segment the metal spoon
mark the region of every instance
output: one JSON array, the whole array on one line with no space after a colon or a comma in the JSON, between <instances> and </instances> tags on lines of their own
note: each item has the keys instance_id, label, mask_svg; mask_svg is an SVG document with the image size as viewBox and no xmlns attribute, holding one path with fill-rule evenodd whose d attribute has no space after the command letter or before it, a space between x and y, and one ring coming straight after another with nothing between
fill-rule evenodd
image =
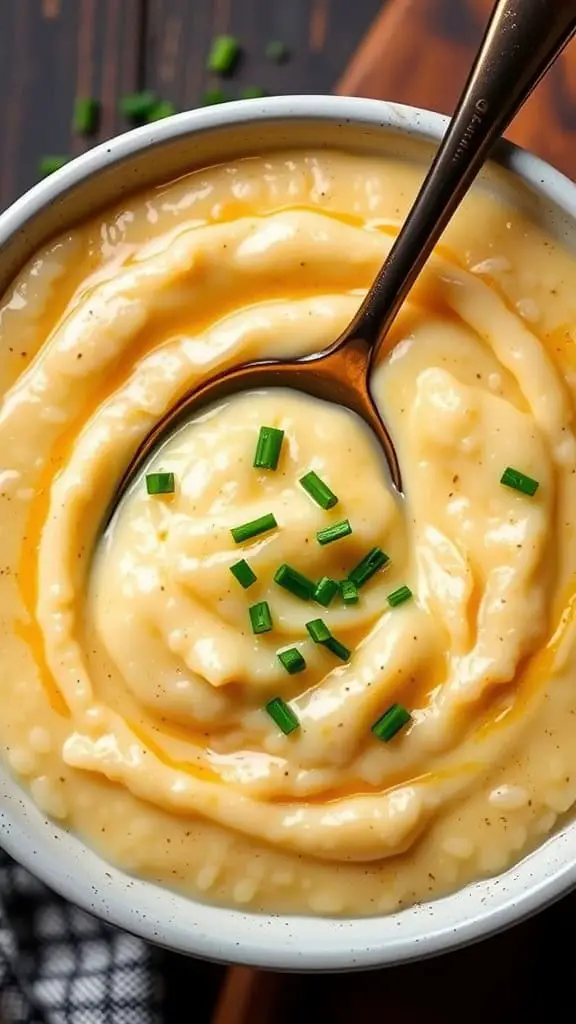
<instances>
[{"instance_id":1,"label":"metal spoon","mask_svg":"<svg viewBox=\"0 0 576 1024\"><path fill-rule=\"evenodd\" d=\"M119 484L106 518L107 523L119 501L156 446L184 420L222 398L241 391L265 387L288 387L349 408L361 416L371 427L385 452L394 486L401 492L401 474L393 443L369 392L370 371L381 345L406 296L443 231L487 157L491 144L501 135L532 90L576 30L576 0L496 0L488 27L456 110L439 149L408 216L390 252L351 324L332 345L318 354L291 361L261 361L217 374L197 389L188 391L155 427L136 452Z\"/></svg>"}]
</instances>

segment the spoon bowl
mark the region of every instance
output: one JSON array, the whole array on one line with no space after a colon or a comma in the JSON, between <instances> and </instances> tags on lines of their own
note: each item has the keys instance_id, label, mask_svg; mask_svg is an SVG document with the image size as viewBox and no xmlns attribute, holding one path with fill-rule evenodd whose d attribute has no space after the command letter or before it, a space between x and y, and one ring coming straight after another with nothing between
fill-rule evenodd
<instances>
[{"instance_id":1,"label":"spoon bowl","mask_svg":"<svg viewBox=\"0 0 576 1024\"><path fill-rule=\"evenodd\" d=\"M340 341L324 352L292 361L268 360L243 365L217 374L195 390L186 392L156 425L137 450L119 485L105 520L105 526L109 524L119 500L159 446L184 422L220 400L243 391L267 388L290 388L347 408L359 415L372 430L386 456L393 485L400 492L402 488L400 470L393 443L370 393L368 384L372 353L370 345L361 339Z\"/></svg>"}]
</instances>

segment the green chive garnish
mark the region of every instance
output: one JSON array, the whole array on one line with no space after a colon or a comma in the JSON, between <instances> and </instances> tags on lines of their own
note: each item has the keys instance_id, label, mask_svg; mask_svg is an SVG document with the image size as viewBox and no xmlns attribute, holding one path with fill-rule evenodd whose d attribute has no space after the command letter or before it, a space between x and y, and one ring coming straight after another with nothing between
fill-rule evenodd
<instances>
[{"instance_id":1,"label":"green chive garnish","mask_svg":"<svg viewBox=\"0 0 576 1024\"><path fill-rule=\"evenodd\" d=\"M254 634L259 634L267 632L272 629L272 620L269 606L266 601L261 601L254 605L249 607L249 613L252 629Z\"/></svg>"},{"instance_id":2,"label":"green chive garnish","mask_svg":"<svg viewBox=\"0 0 576 1024\"><path fill-rule=\"evenodd\" d=\"M136 123L141 123L146 121L158 103L157 96L151 91L147 90L123 97L119 102L119 108L120 112L126 119Z\"/></svg>"},{"instance_id":3,"label":"green chive garnish","mask_svg":"<svg viewBox=\"0 0 576 1024\"><path fill-rule=\"evenodd\" d=\"M170 100L163 100L156 103L146 118L148 124L172 116L176 113L176 107Z\"/></svg>"},{"instance_id":4,"label":"green chive garnish","mask_svg":"<svg viewBox=\"0 0 576 1024\"><path fill-rule=\"evenodd\" d=\"M257 579L256 575L246 560L243 559L230 566L230 571L235 578L245 590L249 588Z\"/></svg>"},{"instance_id":5,"label":"green chive garnish","mask_svg":"<svg viewBox=\"0 0 576 1024\"><path fill-rule=\"evenodd\" d=\"M151 495L170 494L175 492L175 481L173 472L158 472L146 475L146 483L147 493Z\"/></svg>"},{"instance_id":6,"label":"green chive garnish","mask_svg":"<svg viewBox=\"0 0 576 1024\"><path fill-rule=\"evenodd\" d=\"M413 597L412 592L408 586L404 585L388 595L387 600L391 607L395 607L403 603Z\"/></svg>"},{"instance_id":7,"label":"green chive garnish","mask_svg":"<svg viewBox=\"0 0 576 1024\"><path fill-rule=\"evenodd\" d=\"M224 75L230 73L233 69L240 55L241 48L239 42L235 37L228 35L223 35L215 38L212 43L209 54L207 64L209 70L215 73Z\"/></svg>"},{"instance_id":8,"label":"green chive garnish","mask_svg":"<svg viewBox=\"0 0 576 1024\"><path fill-rule=\"evenodd\" d=\"M325 607L329 606L339 589L338 582L331 578L324 576L320 580L316 586L313 595L315 601Z\"/></svg>"},{"instance_id":9,"label":"green chive garnish","mask_svg":"<svg viewBox=\"0 0 576 1024\"><path fill-rule=\"evenodd\" d=\"M262 98L269 95L268 91L261 87L257 86L248 86L240 91L239 96L240 99L245 99Z\"/></svg>"},{"instance_id":10,"label":"green chive garnish","mask_svg":"<svg viewBox=\"0 0 576 1024\"><path fill-rule=\"evenodd\" d=\"M303 600L308 601L312 599L315 588L315 583L287 564L283 564L278 569L274 575L274 581L295 596Z\"/></svg>"},{"instance_id":11,"label":"green chive garnish","mask_svg":"<svg viewBox=\"0 0 576 1024\"><path fill-rule=\"evenodd\" d=\"M290 674L295 674L303 671L306 667L306 663L305 659L301 653L297 648L292 648L278 652L277 657L285 669Z\"/></svg>"},{"instance_id":12,"label":"green chive garnish","mask_svg":"<svg viewBox=\"0 0 576 1024\"><path fill-rule=\"evenodd\" d=\"M317 643L324 643L331 638L331 632L321 618L309 621L305 625L307 630L313 641Z\"/></svg>"},{"instance_id":13,"label":"green chive garnish","mask_svg":"<svg viewBox=\"0 0 576 1024\"><path fill-rule=\"evenodd\" d=\"M98 129L100 114L100 105L99 101L93 98L83 97L78 97L75 101L73 123L73 130L78 134L88 136L94 135Z\"/></svg>"},{"instance_id":14,"label":"green chive garnish","mask_svg":"<svg viewBox=\"0 0 576 1024\"><path fill-rule=\"evenodd\" d=\"M332 635L330 631L322 619L316 619L306 623L306 629L313 640L326 648L343 661L349 660L351 653L349 649Z\"/></svg>"},{"instance_id":15,"label":"green chive garnish","mask_svg":"<svg viewBox=\"0 0 576 1024\"><path fill-rule=\"evenodd\" d=\"M265 50L265 55L268 60L274 63L282 63L288 59L289 55L289 50L286 44L280 41L272 40L267 43Z\"/></svg>"},{"instance_id":16,"label":"green chive garnish","mask_svg":"<svg viewBox=\"0 0 576 1024\"><path fill-rule=\"evenodd\" d=\"M38 166L39 173L42 177L46 177L63 167L70 160L70 156L58 155L60 156L55 155L51 156L45 156L40 159Z\"/></svg>"},{"instance_id":17,"label":"green chive garnish","mask_svg":"<svg viewBox=\"0 0 576 1024\"><path fill-rule=\"evenodd\" d=\"M263 533L276 528L278 524L273 514L269 513L254 520L231 529L231 533L235 543L239 544L251 539Z\"/></svg>"},{"instance_id":18,"label":"green chive garnish","mask_svg":"<svg viewBox=\"0 0 576 1024\"><path fill-rule=\"evenodd\" d=\"M276 697L268 702L265 706L265 710L285 735L288 735L297 729L300 725L299 720L289 705L284 702L282 698Z\"/></svg>"},{"instance_id":19,"label":"green chive garnish","mask_svg":"<svg viewBox=\"0 0 576 1024\"><path fill-rule=\"evenodd\" d=\"M201 98L201 105L206 106L219 104L228 101L228 98L222 90L218 89L212 89L204 92Z\"/></svg>"},{"instance_id":20,"label":"green chive garnish","mask_svg":"<svg viewBox=\"0 0 576 1024\"><path fill-rule=\"evenodd\" d=\"M326 545L343 538L351 534L352 530L349 520L346 519L323 529L317 532L316 536L317 540L320 545Z\"/></svg>"},{"instance_id":21,"label":"green chive garnish","mask_svg":"<svg viewBox=\"0 0 576 1024\"><path fill-rule=\"evenodd\" d=\"M327 510L333 507L337 504L339 499L331 490L328 486L314 471L310 471L298 480L304 489L320 507Z\"/></svg>"},{"instance_id":22,"label":"green chive garnish","mask_svg":"<svg viewBox=\"0 0 576 1024\"><path fill-rule=\"evenodd\" d=\"M350 649L348 648L336 638L331 635L328 640L324 641L323 645L342 661L347 661L350 659L351 653Z\"/></svg>"},{"instance_id":23,"label":"green chive garnish","mask_svg":"<svg viewBox=\"0 0 576 1024\"><path fill-rule=\"evenodd\" d=\"M508 466L505 470L500 480L501 484L518 491L530 497L534 496L539 486L539 482L520 471Z\"/></svg>"},{"instance_id":24,"label":"green chive garnish","mask_svg":"<svg viewBox=\"0 0 576 1024\"><path fill-rule=\"evenodd\" d=\"M376 737L384 742L388 742L405 726L412 720L410 713L401 705L394 704L372 725L371 730Z\"/></svg>"},{"instance_id":25,"label":"green chive garnish","mask_svg":"<svg viewBox=\"0 0 576 1024\"><path fill-rule=\"evenodd\" d=\"M279 459L284 436L284 431L273 427L261 426L259 433L253 465L256 468L261 468L271 470L276 470Z\"/></svg>"},{"instance_id":26,"label":"green chive garnish","mask_svg":"<svg viewBox=\"0 0 576 1024\"><path fill-rule=\"evenodd\" d=\"M340 582L340 588L344 604L347 605L352 605L357 603L359 599L358 588L352 580L344 580Z\"/></svg>"},{"instance_id":27,"label":"green chive garnish","mask_svg":"<svg viewBox=\"0 0 576 1024\"><path fill-rule=\"evenodd\" d=\"M348 575L348 579L354 583L358 589L363 586L378 570L389 562L389 557L379 547L375 547L362 559Z\"/></svg>"}]
</instances>

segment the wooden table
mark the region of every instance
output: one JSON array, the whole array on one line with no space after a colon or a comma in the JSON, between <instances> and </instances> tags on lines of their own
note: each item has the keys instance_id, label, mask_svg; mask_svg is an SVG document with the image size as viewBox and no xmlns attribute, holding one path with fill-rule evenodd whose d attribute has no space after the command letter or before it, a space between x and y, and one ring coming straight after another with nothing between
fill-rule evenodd
<instances>
[{"instance_id":1,"label":"wooden table","mask_svg":"<svg viewBox=\"0 0 576 1024\"><path fill-rule=\"evenodd\" d=\"M45 154L78 154L89 144L70 130L75 95L97 96L103 107L98 141L127 129L118 111L118 97L148 87L183 109L197 105L204 91L215 83L204 67L207 49L213 35L230 31L241 39L245 53L237 74L225 87L232 97L248 85L259 85L274 93L339 91L415 103L449 112L463 79L471 51L479 38L492 0L0 0L0 206L5 205L33 184L38 176L38 160ZM550 159L566 172L576 174L576 62L573 48L520 116L512 137ZM271 38L287 43L292 59L278 67L265 60L264 48Z\"/></svg>"},{"instance_id":2,"label":"wooden table","mask_svg":"<svg viewBox=\"0 0 576 1024\"><path fill-rule=\"evenodd\" d=\"M330 92L381 6L381 0L0 0L0 204L5 204L36 182L38 160L44 154L79 153L87 146L69 130L75 95L93 95L102 101L101 141L128 128L116 109L119 96L150 87L182 109L197 106L203 92L215 83L205 69L207 49L214 35L231 32L243 41L244 55L236 76L224 87L231 97L250 84L264 87L271 93ZM277 66L266 60L264 52L267 41L278 38L290 47L291 60Z\"/></svg>"},{"instance_id":3,"label":"wooden table","mask_svg":"<svg viewBox=\"0 0 576 1024\"><path fill-rule=\"evenodd\" d=\"M75 95L93 95L103 102L99 141L126 128L116 106L120 95L150 87L182 109L197 105L203 91L214 84L205 69L205 54L213 35L230 31L241 39L245 53L237 75L224 86L232 97L248 84L263 86L271 93L337 91L397 100L450 111L483 26L491 0L284 0L0 0L0 205L5 205L36 181L38 158L47 153L79 153L88 144L71 133L71 113ZM576 898L570 897L527 923L475 947L427 962L381 972L341 977L289 978L236 969L229 972L222 990L222 971L176 957L165 957L171 1024L212 1019L219 1024L281 1024L316 1020L316 1000L329 1024L346 1024L390 1017L401 1024L462 1024L513 1022L554 1014L569 998L574 971L571 922L576 909ZM548 158L567 173L576 174L576 52L571 47L512 128L512 137ZM266 61L263 48L270 39L283 40L292 52L290 61L278 67Z\"/></svg>"}]
</instances>

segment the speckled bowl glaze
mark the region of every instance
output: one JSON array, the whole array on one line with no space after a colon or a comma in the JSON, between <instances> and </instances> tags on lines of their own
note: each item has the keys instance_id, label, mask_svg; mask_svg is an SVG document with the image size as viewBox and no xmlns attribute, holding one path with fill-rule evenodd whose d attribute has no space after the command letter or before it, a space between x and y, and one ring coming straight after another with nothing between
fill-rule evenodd
<instances>
[{"instance_id":1,"label":"speckled bowl glaze","mask_svg":"<svg viewBox=\"0 0 576 1024\"><path fill-rule=\"evenodd\" d=\"M75 837L44 817L0 762L0 840L6 851L69 900L111 923L173 950L211 959L295 971L364 969L428 956L468 943L508 926L552 902L576 884L576 824L565 827L519 865L496 878L475 884L453 895L385 917L341 920L249 914L201 904L145 881L133 879L103 861ZM129 192L173 178L193 169L243 155L292 147L332 147L428 160L447 123L439 114L388 103L361 99L304 96L245 101L182 114L129 133L91 150L31 190L0 217L0 291L46 239ZM502 142L480 185L528 208L547 228L576 249L576 186L534 156Z\"/></svg>"}]
</instances>

